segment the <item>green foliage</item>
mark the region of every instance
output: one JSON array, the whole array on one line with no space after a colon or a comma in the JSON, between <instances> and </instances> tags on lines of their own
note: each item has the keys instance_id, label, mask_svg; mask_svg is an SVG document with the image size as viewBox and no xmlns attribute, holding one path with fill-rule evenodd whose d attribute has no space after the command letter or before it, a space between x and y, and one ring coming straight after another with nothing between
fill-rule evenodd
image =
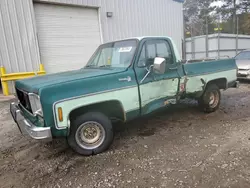
<instances>
[{"instance_id":1,"label":"green foliage","mask_svg":"<svg viewBox=\"0 0 250 188\"><path fill-rule=\"evenodd\" d=\"M184 5L184 14L185 26L185 30L188 34L187 35L188 38L192 33L192 36L201 35L205 34L206 32L206 23L208 23L209 30L212 30L210 26L213 21L213 17L208 14L214 10L214 8L209 6L214 0L186 0L185 4Z\"/></svg>"},{"instance_id":2,"label":"green foliage","mask_svg":"<svg viewBox=\"0 0 250 188\"><path fill-rule=\"evenodd\" d=\"M250 0L241 0L240 3L239 7L240 11L247 13L248 12L249 14L250 10Z\"/></svg>"},{"instance_id":3,"label":"green foliage","mask_svg":"<svg viewBox=\"0 0 250 188\"><path fill-rule=\"evenodd\" d=\"M247 34L250 35L250 14L248 13L245 17L246 21L244 21L243 25L242 23L243 28L243 32L246 32L243 34Z\"/></svg>"},{"instance_id":4,"label":"green foliage","mask_svg":"<svg viewBox=\"0 0 250 188\"><path fill-rule=\"evenodd\" d=\"M219 27L223 30L220 32L227 33L233 33L246 34L250 34L250 0L192 0L186 0L184 7L184 15L186 30L191 33L187 37L192 34L192 36L203 35L207 32L209 34L219 32L214 30L214 29ZM211 3L216 2L223 2L223 5L221 7L217 6L211 6Z\"/></svg>"}]
</instances>

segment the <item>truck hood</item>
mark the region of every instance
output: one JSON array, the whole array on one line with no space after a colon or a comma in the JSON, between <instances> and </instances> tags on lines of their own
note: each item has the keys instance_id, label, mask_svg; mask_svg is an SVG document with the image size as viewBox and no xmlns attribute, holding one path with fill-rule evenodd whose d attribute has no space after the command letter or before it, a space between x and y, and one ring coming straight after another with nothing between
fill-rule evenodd
<instances>
[{"instance_id":1,"label":"truck hood","mask_svg":"<svg viewBox=\"0 0 250 188\"><path fill-rule=\"evenodd\" d=\"M250 60L236 60L236 62L238 69L250 69Z\"/></svg>"},{"instance_id":2,"label":"truck hood","mask_svg":"<svg viewBox=\"0 0 250 188\"><path fill-rule=\"evenodd\" d=\"M89 69L82 69L73 71L61 72L62 73L49 74L42 76L38 76L26 79L16 81L15 83L15 87L25 91L30 92L38 93L39 89L44 87L58 84L62 83L69 82L81 79L84 79L92 77L100 76L102 75L113 74L124 71L124 68L117 68L113 69L113 68L92 69L88 68Z\"/></svg>"}]
</instances>

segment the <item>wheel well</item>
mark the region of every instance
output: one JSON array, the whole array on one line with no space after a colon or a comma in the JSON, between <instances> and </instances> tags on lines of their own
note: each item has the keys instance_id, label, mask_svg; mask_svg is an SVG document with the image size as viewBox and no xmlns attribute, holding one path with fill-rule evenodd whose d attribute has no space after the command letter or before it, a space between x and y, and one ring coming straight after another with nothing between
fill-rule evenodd
<instances>
[{"instance_id":1,"label":"wheel well","mask_svg":"<svg viewBox=\"0 0 250 188\"><path fill-rule=\"evenodd\" d=\"M71 111L69 115L69 117L70 121L74 120L77 117L84 114L88 112L98 112L102 113L111 119L111 121L125 121L125 113L122 105L121 102L120 102L116 100L111 100L113 101L108 101L92 104L80 107Z\"/></svg>"},{"instance_id":2,"label":"wheel well","mask_svg":"<svg viewBox=\"0 0 250 188\"><path fill-rule=\"evenodd\" d=\"M214 84L218 86L220 90L221 89L226 89L227 87L227 79L225 78L221 78L213 80L212 80L207 83L206 86L211 85L209 84Z\"/></svg>"}]
</instances>

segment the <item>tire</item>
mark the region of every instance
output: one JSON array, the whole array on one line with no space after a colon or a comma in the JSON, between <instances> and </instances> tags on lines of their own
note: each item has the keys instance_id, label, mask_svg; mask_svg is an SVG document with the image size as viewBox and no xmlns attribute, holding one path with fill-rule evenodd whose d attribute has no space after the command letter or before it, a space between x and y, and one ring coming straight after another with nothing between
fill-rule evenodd
<instances>
[{"instance_id":1,"label":"tire","mask_svg":"<svg viewBox=\"0 0 250 188\"><path fill-rule=\"evenodd\" d=\"M76 118L72 123L70 127L70 133L68 137L67 138L68 143L71 148L78 153L85 156L94 155L101 153L107 150L112 143L113 141L114 135L113 131L112 124L108 117L101 113L97 112L90 112ZM91 136L93 137L94 135L94 138L90 138Z\"/></svg>"},{"instance_id":2,"label":"tire","mask_svg":"<svg viewBox=\"0 0 250 188\"><path fill-rule=\"evenodd\" d=\"M219 108L221 100L221 94L220 90L217 85L213 84L211 84L206 87L205 91L201 97L198 101L198 102L200 109L206 113L216 112L215 111Z\"/></svg>"}]
</instances>

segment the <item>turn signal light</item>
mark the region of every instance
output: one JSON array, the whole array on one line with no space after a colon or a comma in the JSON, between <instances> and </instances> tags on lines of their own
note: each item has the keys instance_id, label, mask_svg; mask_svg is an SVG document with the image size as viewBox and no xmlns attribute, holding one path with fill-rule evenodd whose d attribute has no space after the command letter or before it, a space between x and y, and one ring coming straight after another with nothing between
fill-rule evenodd
<instances>
[{"instance_id":1,"label":"turn signal light","mask_svg":"<svg viewBox=\"0 0 250 188\"><path fill-rule=\"evenodd\" d=\"M58 118L61 123L63 120L63 112L61 107L59 107L58 110Z\"/></svg>"}]
</instances>

